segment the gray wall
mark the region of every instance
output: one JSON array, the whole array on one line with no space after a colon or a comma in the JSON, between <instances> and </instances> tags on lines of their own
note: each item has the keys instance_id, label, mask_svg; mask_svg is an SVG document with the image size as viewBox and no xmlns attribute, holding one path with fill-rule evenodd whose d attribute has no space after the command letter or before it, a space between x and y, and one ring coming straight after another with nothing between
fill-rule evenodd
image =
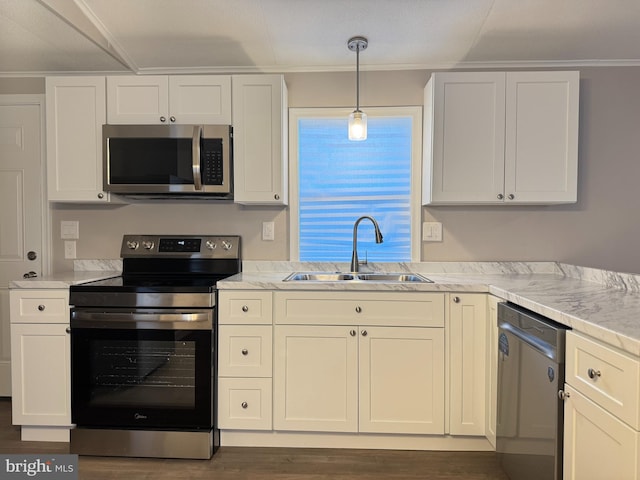
<instances>
[{"instance_id":1,"label":"gray wall","mask_svg":"<svg viewBox=\"0 0 640 480\"><path fill-rule=\"evenodd\" d=\"M639 201L640 162L637 157L640 150L640 67L581 68L579 171L578 204L562 206L423 207L423 221L442 221L444 230L443 242L422 244L422 261L469 261L552 260L625 272L640 273L640 255L636 251L636 239L640 238ZM71 264L64 260L59 228L60 220L79 220L81 232L77 250L78 258L118 258L120 237L125 233L225 233L243 235L245 259L282 260L289 259L288 230L288 209L272 207L245 207L228 203L147 203L121 206L94 206L54 205L52 211L54 270L68 269ZM354 75L350 73L298 73L286 75L290 107L352 106L354 99ZM361 72L361 102L362 106L423 105L423 87L430 76L430 71L399 71L395 72ZM276 241L266 243L260 239L261 221L276 221ZM3 92L3 79L0 83L0 93L22 93L26 92Z\"/></svg>"}]
</instances>

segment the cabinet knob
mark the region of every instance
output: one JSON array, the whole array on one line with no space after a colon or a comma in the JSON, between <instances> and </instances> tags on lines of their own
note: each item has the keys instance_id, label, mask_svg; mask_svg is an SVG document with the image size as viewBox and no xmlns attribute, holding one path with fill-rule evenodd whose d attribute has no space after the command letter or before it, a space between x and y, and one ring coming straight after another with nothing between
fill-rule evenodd
<instances>
[{"instance_id":1,"label":"cabinet knob","mask_svg":"<svg viewBox=\"0 0 640 480\"><path fill-rule=\"evenodd\" d=\"M99 199L103 199L104 197L104 193L101 192L97 194L97 196Z\"/></svg>"},{"instance_id":2,"label":"cabinet knob","mask_svg":"<svg viewBox=\"0 0 640 480\"><path fill-rule=\"evenodd\" d=\"M362 308L360 306L356 306L355 310L357 313L361 313L362 312Z\"/></svg>"},{"instance_id":3,"label":"cabinet knob","mask_svg":"<svg viewBox=\"0 0 640 480\"><path fill-rule=\"evenodd\" d=\"M244 356L248 355L248 349L242 349L241 354L242 352L243 357Z\"/></svg>"},{"instance_id":4,"label":"cabinet knob","mask_svg":"<svg viewBox=\"0 0 640 480\"><path fill-rule=\"evenodd\" d=\"M351 332L349 332L352 337L356 336L356 332L357 333L353 328L352 330L349 331Z\"/></svg>"},{"instance_id":5,"label":"cabinet knob","mask_svg":"<svg viewBox=\"0 0 640 480\"><path fill-rule=\"evenodd\" d=\"M248 408L248 404L246 401L241 403L241 407L244 409L247 409Z\"/></svg>"},{"instance_id":6,"label":"cabinet knob","mask_svg":"<svg viewBox=\"0 0 640 480\"><path fill-rule=\"evenodd\" d=\"M66 327L65 331L68 335L69 334L71 333L71 329L70 327Z\"/></svg>"},{"instance_id":7,"label":"cabinet knob","mask_svg":"<svg viewBox=\"0 0 640 480\"><path fill-rule=\"evenodd\" d=\"M171 116L170 119L171 122L176 122L176 118L175 116Z\"/></svg>"},{"instance_id":8,"label":"cabinet knob","mask_svg":"<svg viewBox=\"0 0 640 480\"><path fill-rule=\"evenodd\" d=\"M166 122L166 117L162 116L161 115L160 120L163 124L164 123Z\"/></svg>"},{"instance_id":9,"label":"cabinet knob","mask_svg":"<svg viewBox=\"0 0 640 480\"><path fill-rule=\"evenodd\" d=\"M41 310L41 312L45 310L45 305L41 304L39 305L37 306L39 307L37 307L40 312Z\"/></svg>"},{"instance_id":10,"label":"cabinet knob","mask_svg":"<svg viewBox=\"0 0 640 480\"><path fill-rule=\"evenodd\" d=\"M502 200L504 199L504 195L501 193L500 192L497 196L497 199Z\"/></svg>"},{"instance_id":11,"label":"cabinet knob","mask_svg":"<svg viewBox=\"0 0 640 480\"><path fill-rule=\"evenodd\" d=\"M280 195L279 194L275 194L274 197L275 200L279 200L280 199Z\"/></svg>"},{"instance_id":12,"label":"cabinet knob","mask_svg":"<svg viewBox=\"0 0 640 480\"><path fill-rule=\"evenodd\" d=\"M365 330L362 330L361 333L361 335L366 337L368 334L369 333Z\"/></svg>"},{"instance_id":13,"label":"cabinet knob","mask_svg":"<svg viewBox=\"0 0 640 480\"><path fill-rule=\"evenodd\" d=\"M562 390L559 390L558 393L558 398L563 401L569 398L570 398L570 393Z\"/></svg>"},{"instance_id":14,"label":"cabinet knob","mask_svg":"<svg viewBox=\"0 0 640 480\"><path fill-rule=\"evenodd\" d=\"M588 375L590 379L594 380L601 376L601 372L592 368L589 368L587 372Z\"/></svg>"},{"instance_id":15,"label":"cabinet knob","mask_svg":"<svg viewBox=\"0 0 640 480\"><path fill-rule=\"evenodd\" d=\"M509 200L513 200L515 199L515 195L513 194L509 194L508 197Z\"/></svg>"},{"instance_id":16,"label":"cabinet knob","mask_svg":"<svg viewBox=\"0 0 640 480\"><path fill-rule=\"evenodd\" d=\"M246 313L247 311L248 313L249 307L247 305L243 305L242 307L242 311Z\"/></svg>"},{"instance_id":17,"label":"cabinet knob","mask_svg":"<svg viewBox=\"0 0 640 480\"><path fill-rule=\"evenodd\" d=\"M452 298L454 299L452 299L454 303L460 303L461 300L460 297L456 296L454 297Z\"/></svg>"}]
</instances>

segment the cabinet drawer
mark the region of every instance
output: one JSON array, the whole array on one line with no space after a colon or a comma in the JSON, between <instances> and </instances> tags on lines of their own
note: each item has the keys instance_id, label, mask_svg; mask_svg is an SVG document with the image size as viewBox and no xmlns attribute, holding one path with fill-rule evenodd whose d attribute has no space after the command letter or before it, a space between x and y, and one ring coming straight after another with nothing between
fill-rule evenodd
<instances>
[{"instance_id":1,"label":"cabinet drawer","mask_svg":"<svg viewBox=\"0 0 640 480\"><path fill-rule=\"evenodd\" d=\"M10 299L11 323L69 323L69 301L68 290L10 290Z\"/></svg>"},{"instance_id":2,"label":"cabinet drawer","mask_svg":"<svg viewBox=\"0 0 640 480\"><path fill-rule=\"evenodd\" d=\"M261 291L227 291L219 290L218 305L219 312L218 314L219 324L272 324L272 293Z\"/></svg>"},{"instance_id":3,"label":"cabinet drawer","mask_svg":"<svg viewBox=\"0 0 640 480\"><path fill-rule=\"evenodd\" d=\"M566 343L567 352L566 359L566 382L582 393L591 400L634 428L640 431L639 415L640 409L639 402L640 372L638 360L626 354L606 345L573 332L567 332Z\"/></svg>"},{"instance_id":4,"label":"cabinet drawer","mask_svg":"<svg viewBox=\"0 0 640 480\"><path fill-rule=\"evenodd\" d=\"M403 293L369 292L275 292L274 299L275 323L280 324L346 325L444 327L444 293L434 293L409 292Z\"/></svg>"},{"instance_id":5,"label":"cabinet drawer","mask_svg":"<svg viewBox=\"0 0 640 480\"><path fill-rule=\"evenodd\" d=\"M262 430L272 430L272 378L220 378L218 384L218 425L220 429L239 429Z\"/></svg>"},{"instance_id":6,"label":"cabinet drawer","mask_svg":"<svg viewBox=\"0 0 640 480\"><path fill-rule=\"evenodd\" d=\"M272 326L234 325L220 325L219 330L219 362L218 371L220 376L233 377L272 377Z\"/></svg>"}]
</instances>

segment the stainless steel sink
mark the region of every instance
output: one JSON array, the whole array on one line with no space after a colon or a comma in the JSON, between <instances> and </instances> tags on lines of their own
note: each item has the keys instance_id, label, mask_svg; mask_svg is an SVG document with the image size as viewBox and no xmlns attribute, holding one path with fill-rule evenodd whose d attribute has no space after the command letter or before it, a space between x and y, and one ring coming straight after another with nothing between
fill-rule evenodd
<instances>
[{"instance_id":1,"label":"stainless steel sink","mask_svg":"<svg viewBox=\"0 0 640 480\"><path fill-rule=\"evenodd\" d=\"M433 281L418 274L410 273L362 273L357 275L358 280L367 281L394 282L420 282L433 283Z\"/></svg>"},{"instance_id":2,"label":"stainless steel sink","mask_svg":"<svg viewBox=\"0 0 640 480\"><path fill-rule=\"evenodd\" d=\"M348 273L332 272L294 272L283 280L287 282L292 281L332 282L350 281L354 282L361 281L372 281L396 283L418 282L419 283L433 283L432 280L415 273Z\"/></svg>"},{"instance_id":3,"label":"stainless steel sink","mask_svg":"<svg viewBox=\"0 0 640 480\"><path fill-rule=\"evenodd\" d=\"M288 276L284 281L311 281L330 282L339 281L354 280L355 278L354 274L346 273L305 273L297 272Z\"/></svg>"}]
</instances>

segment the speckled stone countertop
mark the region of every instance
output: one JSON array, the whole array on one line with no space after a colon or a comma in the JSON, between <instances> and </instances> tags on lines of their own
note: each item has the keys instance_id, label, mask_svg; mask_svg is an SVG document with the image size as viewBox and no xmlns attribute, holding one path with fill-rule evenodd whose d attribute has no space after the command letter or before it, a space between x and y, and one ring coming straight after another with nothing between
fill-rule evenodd
<instances>
[{"instance_id":1,"label":"speckled stone countertop","mask_svg":"<svg viewBox=\"0 0 640 480\"><path fill-rule=\"evenodd\" d=\"M293 271L349 271L349 264L307 264L283 262L246 262L243 266L243 272L217 283L219 289L318 290L365 291L487 292L522 306L634 355L640 356L640 276L572 266L550 262L528 263L515 262L483 263L438 263L378 264L367 266L366 270L393 272L408 272L419 273L431 279L434 283L339 282L283 282L284 278Z\"/></svg>"}]
</instances>

